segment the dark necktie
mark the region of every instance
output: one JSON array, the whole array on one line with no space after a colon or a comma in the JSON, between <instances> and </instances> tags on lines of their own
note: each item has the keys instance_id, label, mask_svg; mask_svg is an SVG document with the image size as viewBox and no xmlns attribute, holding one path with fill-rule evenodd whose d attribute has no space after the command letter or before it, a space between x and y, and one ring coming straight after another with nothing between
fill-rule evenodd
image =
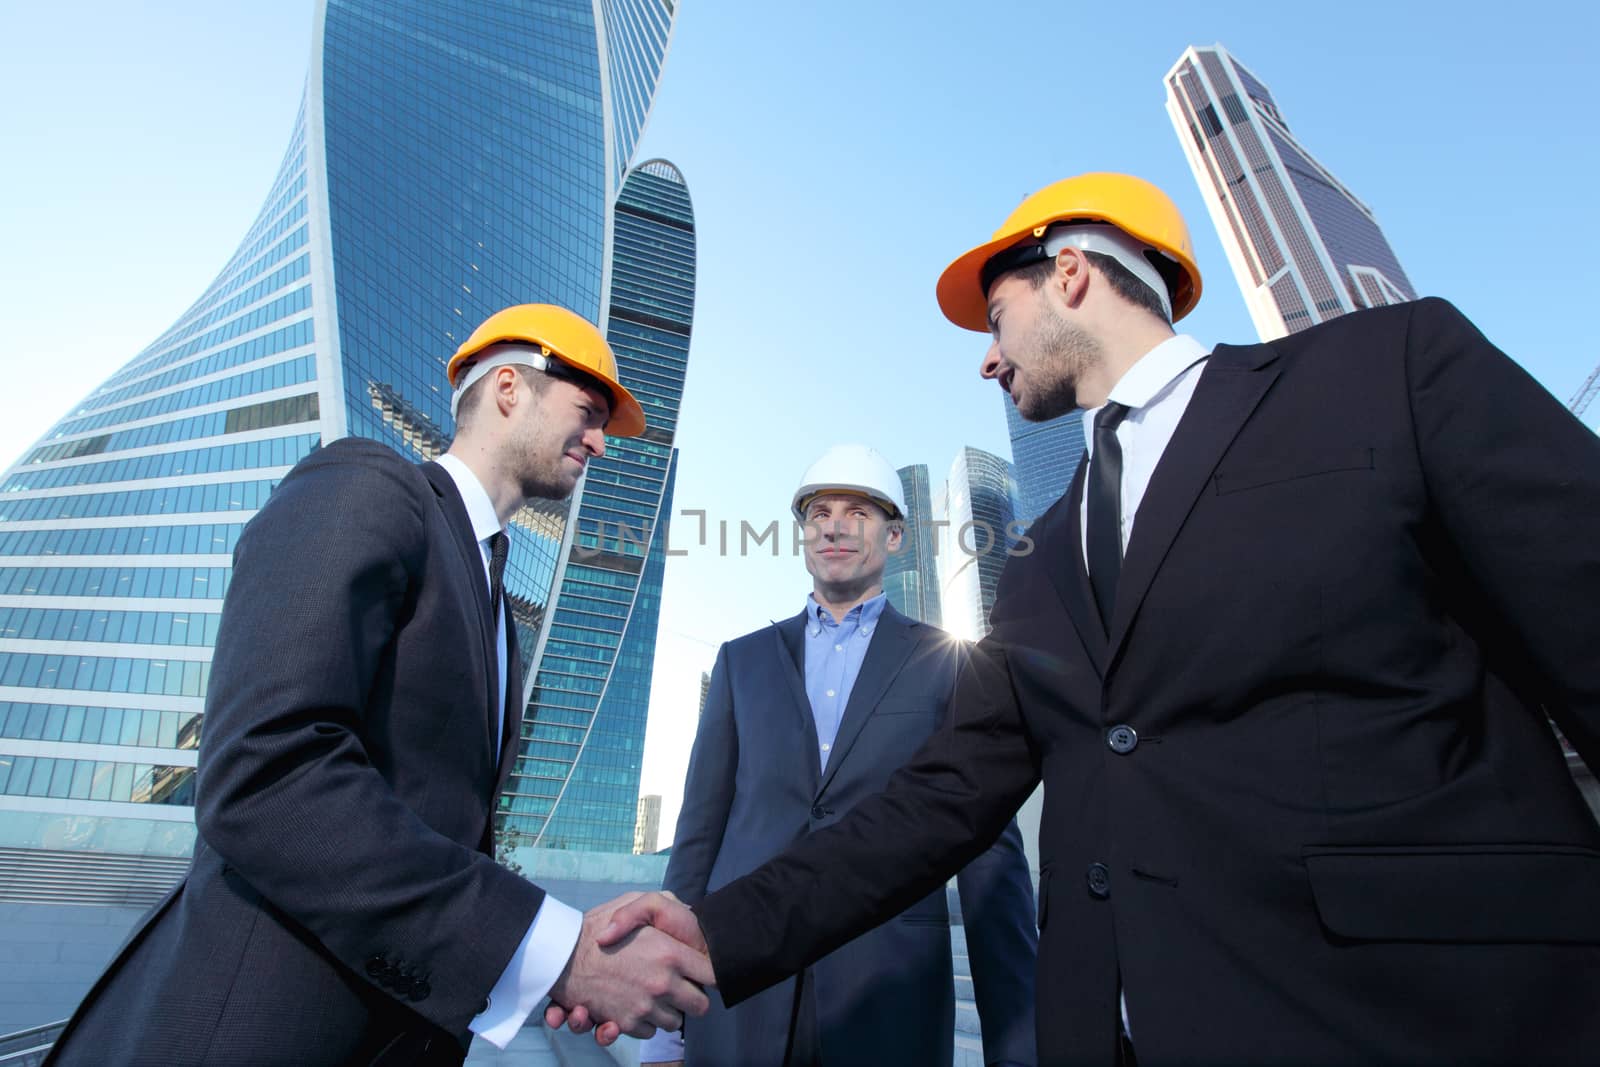
<instances>
[{"instance_id":1,"label":"dark necktie","mask_svg":"<svg viewBox=\"0 0 1600 1067\"><path fill-rule=\"evenodd\" d=\"M1115 430L1130 409L1124 405L1110 401L1096 416L1094 424L1094 450L1088 478L1086 546L1089 575L1103 627L1109 634L1122 558L1120 483L1122 475L1122 454Z\"/></svg>"},{"instance_id":2,"label":"dark necktie","mask_svg":"<svg viewBox=\"0 0 1600 1067\"><path fill-rule=\"evenodd\" d=\"M497 617L501 605L503 593L503 575L509 549L509 539L503 531L498 531L489 538L489 543L491 554L489 569L491 584L491 614Z\"/></svg>"},{"instance_id":3,"label":"dark necktie","mask_svg":"<svg viewBox=\"0 0 1600 1067\"><path fill-rule=\"evenodd\" d=\"M503 599L503 575L509 551L509 539L503 531L498 531L489 538L490 553L491 609L491 623L492 645L496 659L491 665L491 683L495 685L498 695L498 660L506 655L506 649L499 644L497 620ZM499 736L502 711L498 699L489 710L489 725L491 742ZM496 745L491 751L498 753L500 748Z\"/></svg>"}]
</instances>

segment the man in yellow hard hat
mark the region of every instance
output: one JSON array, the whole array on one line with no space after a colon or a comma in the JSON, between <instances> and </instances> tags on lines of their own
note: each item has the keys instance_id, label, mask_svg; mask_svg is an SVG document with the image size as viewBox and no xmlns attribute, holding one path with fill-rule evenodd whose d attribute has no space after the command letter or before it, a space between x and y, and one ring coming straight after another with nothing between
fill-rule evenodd
<instances>
[{"instance_id":1,"label":"man in yellow hard hat","mask_svg":"<svg viewBox=\"0 0 1600 1067\"><path fill-rule=\"evenodd\" d=\"M1600 758L1600 441L1447 303L1433 299L1353 313L1265 344L1208 348L1171 330L1201 293L1186 230L1174 204L1150 184L1124 175L1085 174L1034 194L987 241L955 260L938 281L939 306L955 324L991 335L981 367L1034 420L1084 407L1090 453L1066 495L1028 531L1036 551L1010 561L997 593L990 636L974 651L944 727L877 799L686 911L654 896L619 911L617 930L644 920L708 946L725 1003L737 1003L948 878L1043 780L1038 1007L1040 1063L1582 1063L1600 1044L1600 831L1569 775L1548 714L1593 768Z\"/></svg>"},{"instance_id":2,"label":"man in yellow hard hat","mask_svg":"<svg viewBox=\"0 0 1600 1067\"><path fill-rule=\"evenodd\" d=\"M906 505L899 473L880 453L863 445L843 444L828 448L803 474L789 504L805 533L804 556L811 583L802 612L725 643L719 650L696 735L664 886L687 904L756 867L797 839L832 824L882 786L938 726L953 688L961 646L940 629L900 614L884 592L883 578L890 556L901 548ZM686 1026L683 1041L665 1031L643 1044L642 1064L685 1062L691 1067L821 1067L894 1063L951 1067L956 1026L949 910L942 886L892 919L829 954L799 975L728 1011L719 1004ZM997 1067L1034 1067L1033 979L1036 951L1033 898L1021 835L1013 820L988 850L957 874L972 987L980 1018L985 1063Z\"/></svg>"},{"instance_id":3,"label":"man in yellow hard hat","mask_svg":"<svg viewBox=\"0 0 1600 1067\"><path fill-rule=\"evenodd\" d=\"M53 1053L54 1063L459 1064L473 1032L503 1048L543 997L599 1004L640 1037L704 1008L705 958L661 934L601 954L592 935L608 908L582 915L493 861L491 813L517 754L522 690L516 633L503 583L512 517L530 498L567 498L590 460L605 453L604 434L638 435L646 424L638 403L619 381L615 358L596 327L559 306L523 304L492 315L448 361L456 438L438 462L414 465L377 442L348 437L328 444L289 472L240 538L213 659L198 768L195 857L185 880L147 916L72 1018Z\"/></svg>"}]
</instances>

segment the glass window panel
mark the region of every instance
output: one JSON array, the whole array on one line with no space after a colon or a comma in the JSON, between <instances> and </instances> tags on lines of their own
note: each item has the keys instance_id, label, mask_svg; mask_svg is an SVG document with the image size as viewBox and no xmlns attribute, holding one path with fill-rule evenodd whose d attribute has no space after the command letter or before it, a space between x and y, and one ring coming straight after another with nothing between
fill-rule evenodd
<instances>
[{"instance_id":1,"label":"glass window panel","mask_svg":"<svg viewBox=\"0 0 1600 1067\"><path fill-rule=\"evenodd\" d=\"M123 715L120 743L124 745L133 745L137 744L142 715L136 710L126 710Z\"/></svg>"},{"instance_id":2,"label":"glass window panel","mask_svg":"<svg viewBox=\"0 0 1600 1067\"><path fill-rule=\"evenodd\" d=\"M180 713L174 712L161 712L157 744L163 748L172 749L177 747L178 728Z\"/></svg>"},{"instance_id":3,"label":"glass window panel","mask_svg":"<svg viewBox=\"0 0 1600 1067\"><path fill-rule=\"evenodd\" d=\"M93 777L94 761L88 760L75 760L69 795L72 799L89 799Z\"/></svg>"},{"instance_id":4,"label":"glass window panel","mask_svg":"<svg viewBox=\"0 0 1600 1067\"><path fill-rule=\"evenodd\" d=\"M43 797L48 795L51 777L55 768L56 760L44 758L36 758L34 765L33 772L24 796Z\"/></svg>"},{"instance_id":5,"label":"glass window panel","mask_svg":"<svg viewBox=\"0 0 1600 1067\"><path fill-rule=\"evenodd\" d=\"M157 744L159 733L159 712L148 710L141 712L141 724L139 734L139 745L151 748Z\"/></svg>"},{"instance_id":6,"label":"glass window panel","mask_svg":"<svg viewBox=\"0 0 1600 1067\"><path fill-rule=\"evenodd\" d=\"M69 742L78 742L82 739L85 714L85 708L78 706L67 708L66 715L62 732L62 740Z\"/></svg>"},{"instance_id":7,"label":"glass window panel","mask_svg":"<svg viewBox=\"0 0 1600 1067\"><path fill-rule=\"evenodd\" d=\"M66 715L66 708L61 706L48 707L42 739L50 741L58 741L62 739L62 731Z\"/></svg>"},{"instance_id":8,"label":"glass window panel","mask_svg":"<svg viewBox=\"0 0 1600 1067\"><path fill-rule=\"evenodd\" d=\"M154 767L148 764L138 764L133 766L133 772L130 799L137 803L149 803L152 788Z\"/></svg>"},{"instance_id":9,"label":"glass window panel","mask_svg":"<svg viewBox=\"0 0 1600 1067\"><path fill-rule=\"evenodd\" d=\"M9 710L5 716L0 731L0 736L11 738L19 738L23 736L22 731L30 710L28 705L20 703L14 703L7 706Z\"/></svg>"},{"instance_id":10,"label":"glass window panel","mask_svg":"<svg viewBox=\"0 0 1600 1067\"><path fill-rule=\"evenodd\" d=\"M7 791L7 786L16 757L10 754L0 753L0 795L4 795Z\"/></svg>"},{"instance_id":11,"label":"glass window panel","mask_svg":"<svg viewBox=\"0 0 1600 1067\"><path fill-rule=\"evenodd\" d=\"M110 800L113 784L114 764L106 761L95 761L93 776L90 792L90 799L97 800Z\"/></svg>"},{"instance_id":12,"label":"glass window panel","mask_svg":"<svg viewBox=\"0 0 1600 1067\"><path fill-rule=\"evenodd\" d=\"M8 795L25 795L29 786L34 769L35 759L30 756L19 756L14 758L11 776L7 789Z\"/></svg>"},{"instance_id":13,"label":"glass window panel","mask_svg":"<svg viewBox=\"0 0 1600 1067\"><path fill-rule=\"evenodd\" d=\"M111 680L107 691L121 693L128 692L130 673L133 661L125 658L116 658L114 662Z\"/></svg>"},{"instance_id":14,"label":"glass window panel","mask_svg":"<svg viewBox=\"0 0 1600 1067\"><path fill-rule=\"evenodd\" d=\"M109 799L120 801L128 801L131 797L134 767L130 764L118 763L113 765L114 769Z\"/></svg>"},{"instance_id":15,"label":"glass window panel","mask_svg":"<svg viewBox=\"0 0 1600 1067\"><path fill-rule=\"evenodd\" d=\"M27 705L27 718L21 734L22 739L38 740L42 738L47 711L46 707L42 705Z\"/></svg>"},{"instance_id":16,"label":"glass window panel","mask_svg":"<svg viewBox=\"0 0 1600 1067\"><path fill-rule=\"evenodd\" d=\"M67 797L71 787L76 761L63 759L52 760L53 765L51 779L48 789L48 795L53 798L61 799Z\"/></svg>"}]
</instances>

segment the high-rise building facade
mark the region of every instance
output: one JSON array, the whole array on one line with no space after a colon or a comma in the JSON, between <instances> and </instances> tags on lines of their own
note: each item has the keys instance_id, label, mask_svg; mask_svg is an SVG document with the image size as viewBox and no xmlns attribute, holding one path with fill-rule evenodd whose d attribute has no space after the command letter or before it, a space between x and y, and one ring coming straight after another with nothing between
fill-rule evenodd
<instances>
[{"instance_id":1,"label":"high-rise building facade","mask_svg":"<svg viewBox=\"0 0 1600 1067\"><path fill-rule=\"evenodd\" d=\"M901 467L897 470L906 503L903 535L900 550L890 557L885 568L883 586L890 603L908 617L936 626L942 625L937 553L939 546L938 534L933 525L933 502L927 465Z\"/></svg>"},{"instance_id":2,"label":"high-rise building facade","mask_svg":"<svg viewBox=\"0 0 1600 1067\"><path fill-rule=\"evenodd\" d=\"M633 853L641 855L650 855L658 850L659 833L662 807L662 796L655 794L639 796L637 804L637 813L633 846Z\"/></svg>"},{"instance_id":3,"label":"high-rise building facade","mask_svg":"<svg viewBox=\"0 0 1600 1067\"><path fill-rule=\"evenodd\" d=\"M477 323L506 304L549 300L601 322L613 201L649 106L672 26L672 0L570 0L442 7L419 0L318 0L307 90L281 167L258 217L219 276L177 322L82 402L0 478L0 846L75 846L179 856L192 845L193 774L213 641L238 533L290 467L321 443L350 433L378 439L418 459L438 454L451 433L444 362ZM539 640L546 602L572 534L564 504L526 508L513 519L506 579L529 663Z\"/></svg>"},{"instance_id":4,"label":"high-rise building facade","mask_svg":"<svg viewBox=\"0 0 1600 1067\"><path fill-rule=\"evenodd\" d=\"M1166 76L1167 109L1262 340L1273 339L1363 307L1379 306L1415 299L1415 292L1370 209L1313 157L1291 131L1266 86L1221 46L1188 48Z\"/></svg>"},{"instance_id":5,"label":"high-rise building facade","mask_svg":"<svg viewBox=\"0 0 1600 1067\"><path fill-rule=\"evenodd\" d=\"M953 461L947 482L935 499L935 517L941 521L938 561L943 627L955 637L976 641L987 634L999 578L1019 532L1015 524L1018 488L1014 465L1001 457L974 447L964 446Z\"/></svg>"},{"instance_id":6,"label":"high-rise building facade","mask_svg":"<svg viewBox=\"0 0 1600 1067\"><path fill-rule=\"evenodd\" d=\"M654 159L629 172L615 204L607 333L618 360L620 379L643 405L649 425L642 437L608 440L606 455L589 463L571 542L552 602L550 623L538 646L532 688L523 723L523 749L501 801L502 826L539 847L625 852L631 849L652 673L675 471L675 433L686 374L695 288L695 236L692 204L682 174L670 163Z\"/></svg>"},{"instance_id":7,"label":"high-rise building facade","mask_svg":"<svg viewBox=\"0 0 1600 1067\"><path fill-rule=\"evenodd\" d=\"M1030 422L1021 416L1010 396L1002 394L1002 401L1006 416L1018 486L1018 508L1016 519L1023 528L1030 525L1067 491L1085 452L1083 413L1078 409L1042 422Z\"/></svg>"}]
</instances>

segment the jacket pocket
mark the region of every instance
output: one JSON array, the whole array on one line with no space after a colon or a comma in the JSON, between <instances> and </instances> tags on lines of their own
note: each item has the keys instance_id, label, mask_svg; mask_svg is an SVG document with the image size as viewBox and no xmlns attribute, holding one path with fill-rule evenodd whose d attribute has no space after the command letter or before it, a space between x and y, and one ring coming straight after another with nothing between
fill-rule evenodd
<instances>
[{"instance_id":1,"label":"jacket pocket","mask_svg":"<svg viewBox=\"0 0 1600 1067\"><path fill-rule=\"evenodd\" d=\"M1373 448L1345 448L1308 456L1286 457L1262 463L1250 463L1224 468L1216 473L1213 479L1217 496L1273 484L1330 473L1374 469Z\"/></svg>"},{"instance_id":2,"label":"jacket pocket","mask_svg":"<svg viewBox=\"0 0 1600 1067\"><path fill-rule=\"evenodd\" d=\"M1302 853L1320 920L1329 933L1352 940L1463 943L1600 943L1600 850L1568 845L1508 844L1498 845L1378 846L1308 846Z\"/></svg>"}]
</instances>

